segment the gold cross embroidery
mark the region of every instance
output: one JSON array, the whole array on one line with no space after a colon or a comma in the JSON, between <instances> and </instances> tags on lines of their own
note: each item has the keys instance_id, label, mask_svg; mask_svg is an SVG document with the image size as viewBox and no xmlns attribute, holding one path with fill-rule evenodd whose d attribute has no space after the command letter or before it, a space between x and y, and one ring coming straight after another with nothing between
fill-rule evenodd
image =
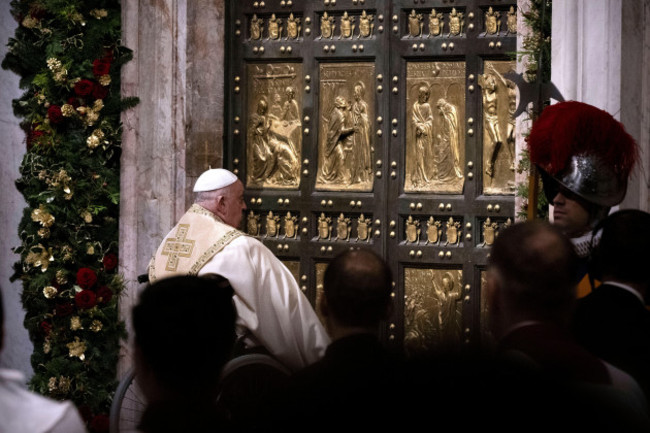
<instances>
[{"instance_id":1,"label":"gold cross embroidery","mask_svg":"<svg viewBox=\"0 0 650 433\"><path fill-rule=\"evenodd\" d=\"M180 224L176 233L176 237L167 239L160 254L169 256L165 269L168 271L176 271L179 263L179 257L187 258L191 257L195 242L194 240L186 239L187 233L189 229L189 224Z\"/></svg>"}]
</instances>

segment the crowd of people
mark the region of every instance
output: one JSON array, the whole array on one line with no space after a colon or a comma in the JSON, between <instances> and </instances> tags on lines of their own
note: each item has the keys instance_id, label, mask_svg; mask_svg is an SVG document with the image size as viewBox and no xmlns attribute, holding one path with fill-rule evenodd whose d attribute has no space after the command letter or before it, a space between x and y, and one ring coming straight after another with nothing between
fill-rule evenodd
<instances>
[{"instance_id":1,"label":"crowd of people","mask_svg":"<svg viewBox=\"0 0 650 433\"><path fill-rule=\"evenodd\" d=\"M650 274L645 270L650 242L650 213L639 210L613 208L623 200L629 174L639 153L635 142L609 114L583 103L569 102L547 107L529 135L531 161L540 167L545 191L554 208L552 221L538 220L518 222L502 230L491 247L486 272L485 296L493 345L461 353L432 352L412 358L388 348L378 334L395 307L392 292L393 275L386 261L367 247L356 248L337 255L326 267L319 306L322 322L287 268L260 241L237 230L246 207L241 180L226 169L210 169L200 176L195 185L196 201L161 243L148 267L149 280L132 312L135 370L147 404L138 428L142 433L248 431L332 431L338 428L363 431L406 431L424 426L507 431L547 431L560 428L612 432L650 432ZM74 406L69 402L54 402L25 391L10 373L0 370L0 432L85 432ZM253 353L274 360L237 376L227 367L231 361ZM578 290L581 279L590 282L587 294ZM39 417L21 416L39 405ZM25 419L41 427L17 425Z\"/></svg>"}]
</instances>

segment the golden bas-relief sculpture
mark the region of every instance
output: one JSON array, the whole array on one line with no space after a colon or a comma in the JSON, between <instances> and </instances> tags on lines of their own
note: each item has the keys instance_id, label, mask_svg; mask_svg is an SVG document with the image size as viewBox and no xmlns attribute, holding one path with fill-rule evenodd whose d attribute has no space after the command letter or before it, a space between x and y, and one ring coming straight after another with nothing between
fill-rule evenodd
<instances>
[{"instance_id":1,"label":"golden bas-relief sculpture","mask_svg":"<svg viewBox=\"0 0 650 433\"><path fill-rule=\"evenodd\" d=\"M298 189L300 179L300 161L302 149L301 95L297 90L302 73L302 65L298 63L261 64L247 65L248 98L247 105L248 118L246 151L247 159L247 188Z\"/></svg>"},{"instance_id":2,"label":"golden bas-relief sculpture","mask_svg":"<svg viewBox=\"0 0 650 433\"><path fill-rule=\"evenodd\" d=\"M462 270L410 268L406 267L404 271L404 286L405 290L404 301L404 347L408 354L412 355L432 350L441 347L453 347L461 343L462 331Z\"/></svg>"},{"instance_id":3,"label":"golden bas-relief sculpture","mask_svg":"<svg viewBox=\"0 0 650 433\"><path fill-rule=\"evenodd\" d=\"M323 288L324 274L327 268L328 263L315 263L316 283L316 288L315 307L317 315L323 324L325 323L320 308L320 300L323 295Z\"/></svg>"},{"instance_id":4,"label":"golden bas-relief sculpture","mask_svg":"<svg viewBox=\"0 0 650 433\"><path fill-rule=\"evenodd\" d=\"M374 71L374 63L336 63L336 64L320 64L320 92L319 103L321 115L318 144L318 170L316 182L316 188L320 190L345 191L372 191L373 185L372 163L374 154L374 134L371 130L375 104L373 87Z\"/></svg>"},{"instance_id":5,"label":"golden bas-relief sculpture","mask_svg":"<svg viewBox=\"0 0 650 433\"><path fill-rule=\"evenodd\" d=\"M515 122L514 113L516 109L516 87L513 81L505 79L503 75L515 67L515 63L511 61L485 61L484 66L484 73L479 75L478 83L481 88L482 96L483 140L483 165L485 174L483 178L483 193L490 195L512 195L515 191Z\"/></svg>"},{"instance_id":6,"label":"golden bas-relief sculpture","mask_svg":"<svg viewBox=\"0 0 650 433\"><path fill-rule=\"evenodd\" d=\"M465 114L465 62L409 62L407 66L407 92L406 99L407 115L405 188L405 192L428 192L454 194L462 194L464 181L463 170L465 156L465 138L463 125Z\"/></svg>"}]
</instances>

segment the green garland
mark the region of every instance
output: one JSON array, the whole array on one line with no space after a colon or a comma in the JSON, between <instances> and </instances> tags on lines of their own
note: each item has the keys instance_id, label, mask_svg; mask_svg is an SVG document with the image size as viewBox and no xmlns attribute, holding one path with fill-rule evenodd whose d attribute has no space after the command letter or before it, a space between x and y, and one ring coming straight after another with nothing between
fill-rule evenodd
<instances>
[{"instance_id":1,"label":"green garland","mask_svg":"<svg viewBox=\"0 0 650 433\"><path fill-rule=\"evenodd\" d=\"M18 74L24 94L13 102L14 112L26 134L26 149L16 186L28 203L18 228L21 245L12 250L21 257L15 265L12 280L22 280L22 302L26 312L24 324L34 345L31 361L34 373L29 385L32 390L56 399L70 399L76 404L92 432L108 432L108 415L113 394L117 385L116 372L120 343L126 336L125 326L118 316L117 301L125 286L117 270L121 134L120 112L137 104L137 98L120 98L120 67L132 58L132 52L121 45L121 10L119 0L12 0L10 9L20 25L8 43L8 52L1 66Z\"/></svg>"},{"instance_id":2,"label":"green garland","mask_svg":"<svg viewBox=\"0 0 650 433\"><path fill-rule=\"evenodd\" d=\"M530 31L523 39L523 50L518 53L521 60L525 55L527 59L525 71L525 78L530 82L535 81L539 73L542 82L550 82L551 74L551 20L552 0L530 0L530 9L523 14L524 20ZM517 214L521 219L526 219L529 188L528 181L518 184L516 195L525 199L522 207ZM536 217L540 219L548 219L548 202L543 192L541 180L537 202L537 210ZM524 151L517 167L517 173L530 173L530 163L528 152ZM540 71L538 63L541 54L543 60Z\"/></svg>"}]
</instances>

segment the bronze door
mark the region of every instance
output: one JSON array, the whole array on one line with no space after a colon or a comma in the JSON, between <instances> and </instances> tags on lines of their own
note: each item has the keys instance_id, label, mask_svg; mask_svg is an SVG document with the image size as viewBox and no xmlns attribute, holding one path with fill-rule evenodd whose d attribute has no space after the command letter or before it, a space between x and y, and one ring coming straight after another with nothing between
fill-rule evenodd
<instances>
[{"instance_id":1,"label":"bronze door","mask_svg":"<svg viewBox=\"0 0 650 433\"><path fill-rule=\"evenodd\" d=\"M396 311L382 333L386 341L413 353L443 344L458 347L481 343L485 325L481 283L489 247L498 231L514 219L514 131L510 112L515 108L516 89L502 75L513 67L516 47L516 2L402 0L233 1L228 11L229 41L226 90L227 103L225 165L237 173L246 185L247 212L244 230L263 241L290 268L304 292L315 305L321 290L322 273L333 256L345 249L368 246L389 260L394 276Z\"/></svg>"}]
</instances>

